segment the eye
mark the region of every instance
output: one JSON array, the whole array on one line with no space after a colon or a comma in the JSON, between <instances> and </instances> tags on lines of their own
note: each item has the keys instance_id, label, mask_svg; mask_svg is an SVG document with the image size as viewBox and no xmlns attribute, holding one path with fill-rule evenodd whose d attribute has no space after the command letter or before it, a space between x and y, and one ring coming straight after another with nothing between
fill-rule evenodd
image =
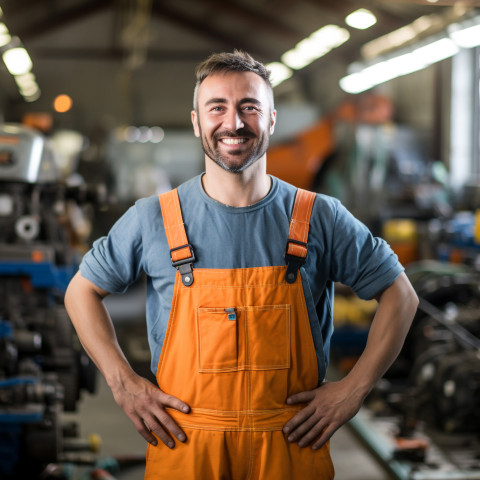
<instances>
[{"instance_id":1,"label":"eye","mask_svg":"<svg viewBox=\"0 0 480 480\"><path fill-rule=\"evenodd\" d=\"M256 106L252 105L247 105L243 106L243 108L244 111L253 112L258 110L258 108Z\"/></svg>"}]
</instances>

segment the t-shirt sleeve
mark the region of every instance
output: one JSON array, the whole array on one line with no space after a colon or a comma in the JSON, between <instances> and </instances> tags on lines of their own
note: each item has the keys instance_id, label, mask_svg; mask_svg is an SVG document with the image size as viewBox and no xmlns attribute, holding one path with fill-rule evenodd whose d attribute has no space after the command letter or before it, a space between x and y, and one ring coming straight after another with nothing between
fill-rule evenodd
<instances>
[{"instance_id":1,"label":"t-shirt sleeve","mask_svg":"<svg viewBox=\"0 0 480 480\"><path fill-rule=\"evenodd\" d=\"M342 204L338 201L332 238L332 249L333 253L331 265L331 274L334 281L340 282L352 288L361 299L370 299L393 283L400 273L404 270L403 266L399 263L398 258L389 245L383 239L373 236L367 227L350 213Z\"/></svg>"},{"instance_id":2,"label":"t-shirt sleeve","mask_svg":"<svg viewBox=\"0 0 480 480\"><path fill-rule=\"evenodd\" d=\"M140 224L135 206L132 206L114 225L107 236L102 237L94 242L90 251L86 253L80 265L80 270L83 277L89 280L100 288L111 293L124 293L132 283L136 281L141 272L142 246L142 238Z\"/></svg>"}]
</instances>

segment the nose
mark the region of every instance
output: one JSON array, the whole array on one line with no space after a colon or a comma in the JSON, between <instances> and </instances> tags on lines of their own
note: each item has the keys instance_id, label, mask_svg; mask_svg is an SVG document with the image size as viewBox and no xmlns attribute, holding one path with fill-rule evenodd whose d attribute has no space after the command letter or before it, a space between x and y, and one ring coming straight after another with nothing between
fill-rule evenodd
<instances>
[{"instance_id":1,"label":"nose","mask_svg":"<svg viewBox=\"0 0 480 480\"><path fill-rule=\"evenodd\" d=\"M224 127L229 130L232 131L236 131L244 127L245 126L240 114L237 110L231 110L225 115L224 120Z\"/></svg>"}]
</instances>

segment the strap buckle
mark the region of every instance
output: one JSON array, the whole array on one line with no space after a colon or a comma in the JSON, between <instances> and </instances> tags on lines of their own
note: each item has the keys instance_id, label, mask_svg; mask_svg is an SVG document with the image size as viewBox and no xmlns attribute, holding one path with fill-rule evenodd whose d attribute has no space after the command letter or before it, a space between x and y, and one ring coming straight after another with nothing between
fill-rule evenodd
<instances>
[{"instance_id":1,"label":"strap buckle","mask_svg":"<svg viewBox=\"0 0 480 480\"><path fill-rule=\"evenodd\" d=\"M186 258L175 261L174 262L172 258L172 266L176 268L180 273L182 277L182 283L186 286L190 286L193 282L193 264L196 260L192 244L186 244L172 249L170 251L171 257L173 252L179 250L183 249L187 247L190 249L191 256Z\"/></svg>"},{"instance_id":2,"label":"strap buckle","mask_svg":"<svg viewBox=\"0 0 480 480\"><path fill-rule=\"evenodd\" d=\"M306 257L301 257L286 253L284 256L287 264L287 268L285 276L285 280L289 283L295 283L297 276L299 268L304 265L306 261ZM291 243L303 246L307 249L307 243L292 239L287 239L286 252L288 252L288 248L290 243Z\"/></svg>"}]
</instances>

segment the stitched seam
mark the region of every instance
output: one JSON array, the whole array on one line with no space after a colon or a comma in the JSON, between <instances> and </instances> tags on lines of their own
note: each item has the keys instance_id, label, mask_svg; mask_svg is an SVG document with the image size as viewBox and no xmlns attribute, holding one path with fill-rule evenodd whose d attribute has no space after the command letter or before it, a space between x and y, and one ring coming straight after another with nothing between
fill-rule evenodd
<instances>
[{"instance_id":1,"label":"stitched seam","mask_svg":"<svg viewBox=\"0 0 480 480\"><path fill-rule=\"evenodd\" d=\"M238 414L251 415L255 415L257 416L269 414L279 414L297 412L301 411L303 407L293 407L272 409L250 410L229 410L207 409L199 407L195 407L191 409L191 413L194 414L198 413L203 415L226 416L236 417Z\"/></svg>"},{"instance_id":2,"label":"stitched seam","mask_svg":"<svg viewBox=\"0 0 480 480\"><path fill-rule=\"evenodd\" d=\"M176 272L174 292L172 300L172 306L166 333L160 356L156 374L157 382L160 383L160 371L163 364L164 359L168 350L171 334L174 325L174 321L177 304L178 296L178 285L179 271Z\"/></svg>"},{"instance_id":3,"label":"stitched seam","mask_svg":"<svg viewBox=\"0 0 480 480\"><path fill-rule=\"evenodd\" d=\"M241 432L239 431L250 432L277 431L282 431L283 425L274 426L256 427L240 427L230 426L226 427L218 426L210 426L192 423L186 423L182 422L178 424L182 427L189 428L197 430L216 431L234 431Z\"/></svg>"}]
</instances>

